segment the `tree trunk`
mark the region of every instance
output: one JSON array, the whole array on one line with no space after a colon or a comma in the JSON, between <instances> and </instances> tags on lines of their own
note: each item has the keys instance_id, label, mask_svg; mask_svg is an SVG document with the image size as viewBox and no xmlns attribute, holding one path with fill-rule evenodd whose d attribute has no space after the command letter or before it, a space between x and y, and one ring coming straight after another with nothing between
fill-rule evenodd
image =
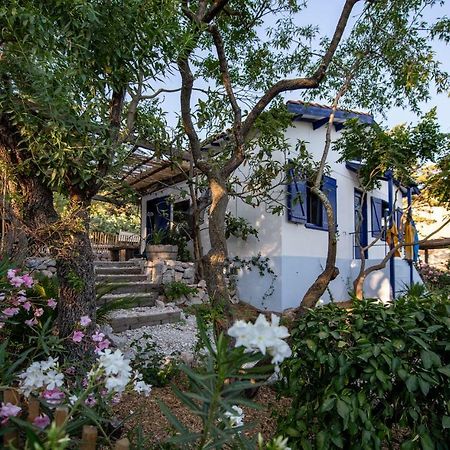
<instances>
[{"instance_id":1,"label":"tree trunk","mask_svg":"<svg viewBox=\"0 0 450 450\"><path fill-rule=\"evenodd\" d=\"M328 243L326 265L324 269L307 291L304 296L298 309L298 314L302 315L308 308L314 308L316 304L327 288L330 282L336 278L339 274L339 270L336 266L337 247L336 228L334 215L332 207L326 195L318 188L312 187L311 189L314 195L317 195L320 199L325 208L328 220Z\"/></svg>"},{"instance_id":2,"label":"tree trunk","mask_svg":"<svg viewBox=\"0 0 450 450\"><path fill-rule=\"evenodd\" d=\"M77 223L69 236L70 241L64 243L66 248L61 253L57 261L57 271L60 287L60 296L58 308L58 329L60 337L64 338L70 336L81 316L88 315L95 323L96 301L93 255L89 237L89 201L81 198L76 194L71 194L70 199ZM79 353L81 346L74 346Z\"/></svg>"},{"instance_id":3,"label":"tree trunk","mask_svg":"<svg viewBox=\"0 0 450 450\"><path fill-rule=\"evenodd\" d=\"M365 279L366 277L364 273L360 273L354 281L353 284L355 297L359 300L362 300L364 296L364 285Z\"/></svg>"},{"instance_id":4,"label":"tree trunk","mask_svg":"<svg viewBox=\"0 0 450 450\"><path fill-rule=\"evenodd\" d=\"M211 248L204 258L204 271L209 297L213 307L218 309L222 313L222 317L215 322L214 326L216 333L226 330L230 324L232 318L229 293L224 271L226 266L227 256L227 246L225 234L225 218L228 201L228 195L226 187L226 181L218 176L209 177L209 185L211 192L211 205L209 211L209 235Z\"/></svg>"}]
</instances>

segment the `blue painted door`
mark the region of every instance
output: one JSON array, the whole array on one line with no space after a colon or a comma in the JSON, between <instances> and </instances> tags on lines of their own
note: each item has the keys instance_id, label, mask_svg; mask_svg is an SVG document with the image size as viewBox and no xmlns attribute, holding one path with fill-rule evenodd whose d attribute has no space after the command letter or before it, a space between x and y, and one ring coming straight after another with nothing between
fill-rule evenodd
<instances>
[{"instance_id":1,"label":"blue painted door","mask_svg":"<svg viewBox=\"0 0 450 450\"><path fill-rule=\"evenodd\" d=\"M169 229L170 213L170 205L167 201L167 197L147 201L147 211L146 220L147 236L151 235L154 230Z\"/></svg>"},{"instance_id":2,"label":"blue painted door","mask_svg":"<svg viewBox=\"0 0 450 450\"><path fill-rule=\"evenodd\" d=\"M363 193L360 191L355 189L354 194L354 213L355 235L355 240L354 244L355 252L355 259L361 259L361 254L356 233L359 227L359 231L358 235L359 239L359 244L364 247L368 245L368 238L367 215L367 207L366 198L365 196L363 202ZM365 250L364 254L366 259L368 256L368 252L369 251Z\"/></svg>"}]
</instances>

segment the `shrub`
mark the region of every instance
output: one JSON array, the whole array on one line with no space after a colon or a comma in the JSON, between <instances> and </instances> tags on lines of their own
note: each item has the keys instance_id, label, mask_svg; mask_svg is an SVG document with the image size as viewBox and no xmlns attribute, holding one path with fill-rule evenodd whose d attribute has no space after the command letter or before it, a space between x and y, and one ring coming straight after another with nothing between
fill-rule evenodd
<instances>
[{"instance_id":1,"label":"shrub","mask_svg":"<svg viewBox=\"0 0 450 450\"><path fill-rule=\"evenodd\" d=\"M309 311L300 324L292 330L293 357L286 361L282 368L287 390L293 399L292 409L280 423L280 431L289 436L292 448L317 449L339 448L352 449L377 449L396 440L397 434L401 434L402 449L448 449L450 440L450 352L450 303L447 297L431 296L427 298L403 298L387 306L374 300L356 301L349 311L332 304Z\"/></svg>"},{"instance_id":2,"label":"shrub","mask_svg":"<svg viewBox=\"0 0 450 450\"><path fill-rule=\"evenodd\" d=\"M185 296L194 295L198 293L198 288L191 287L184 283L180 281L175 281L166 284L164 289L164 293L166 297L170 300L177 300Z\"/></svg>"},{"instance_id":3,"label":"shrub","mask_svg":"<svg viewBox=\"0 0 450 450\"><path fill-rule=\"evenodd\" d=\"M430 291L437 292L441 292L449 296L450 293L450 262L447 262L447 270L442 270L424 263L420 263L416 266L425 284Z\"/></svg>"}]
</instances>

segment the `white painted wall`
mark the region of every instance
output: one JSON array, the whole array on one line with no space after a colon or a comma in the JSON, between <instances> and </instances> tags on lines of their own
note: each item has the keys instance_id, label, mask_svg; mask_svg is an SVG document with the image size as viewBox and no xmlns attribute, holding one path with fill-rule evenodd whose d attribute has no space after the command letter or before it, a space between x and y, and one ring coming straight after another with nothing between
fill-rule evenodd
<instances>
[{"instance_id":1,"label":"white painted wall","mask_svg":"<svg viewBox=\"0 0 450 450\"><path fill-rule=\"evenodd\" d=\"M256 269L252 271L243 271L239 276L238 288L241 299L257 307L277 311L292 307L298 306L304 294L324 267L327 249L327 232L306 227L302 224L296 224L288 221L287 214L281 216L273 215L263 207L254 208L239 199L230 199L229 210L233 215L245 218L259 230L259 240L250 236L246 242L235 238L229 238L228 245L230 257L237 256L248 259L259 254L270 259L271 267L277 275L273 293L268 299L262 300L272 282L269 276L261 277ZM339 301L348 300L353 281L359 268L359 260L354 260L354 188L358 187L357 176L342 163L337 163L339 155L331 150L327 163L331 168L330 176L337 180L338 264L340 275L330 283L329 289L322 299L326 302L332 300ZM307 149L318 162L321 157L325 142L326 126L313 131L312 124L304 122L295 122L286 132L293 149L299 139L306 142ZM392 295L389 280L389 267L372 274L366 282L366 295L388 300ZM369 243L373 239L370 232L371 226L371 195L388 201L388 191L387 182L383 181L380 187L369 194L367 200ZM409 280L409 267L406 261L396 259L395 264L397 272L396 290L400 290ZM179 185L175 188L169 188L142 198L143 235L145 231L146 200L179 193L185 186ZM377 245L370 249L367 266L377 263L388 252L384 242L378 241ZM208 251L209 240L206 231L203 236L204 251ZM241 166L238 173L244 178L247 174L248 166ZM285 157L281 152L274 152L273 157L279 160ZM278 187L282 198L286 196L285 187ZM336 140L340 133L332 130L332 140ZM401 194L397 192L397 205L401 205L402 199ZM415 282L420 280L415 271L414 276Z\"/></svg>"}]
</instances>

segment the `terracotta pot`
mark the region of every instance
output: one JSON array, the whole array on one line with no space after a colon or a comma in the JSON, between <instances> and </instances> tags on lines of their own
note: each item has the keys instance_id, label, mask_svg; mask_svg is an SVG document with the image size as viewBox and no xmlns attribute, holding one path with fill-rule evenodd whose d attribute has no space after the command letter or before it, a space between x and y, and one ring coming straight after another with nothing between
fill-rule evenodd
<instances>
[{"instance_id":1,"label":"terracotta pot","mask_svg":"<svg viewBox=\"0 0 450 450\"><path fill-rule=\"evenodd\" d=\"M151 261L160 260L176 260L178 252L178 246L174 245L157 245L147 244L146 249L147 259Z\"/></svg>"}]
</instances>

